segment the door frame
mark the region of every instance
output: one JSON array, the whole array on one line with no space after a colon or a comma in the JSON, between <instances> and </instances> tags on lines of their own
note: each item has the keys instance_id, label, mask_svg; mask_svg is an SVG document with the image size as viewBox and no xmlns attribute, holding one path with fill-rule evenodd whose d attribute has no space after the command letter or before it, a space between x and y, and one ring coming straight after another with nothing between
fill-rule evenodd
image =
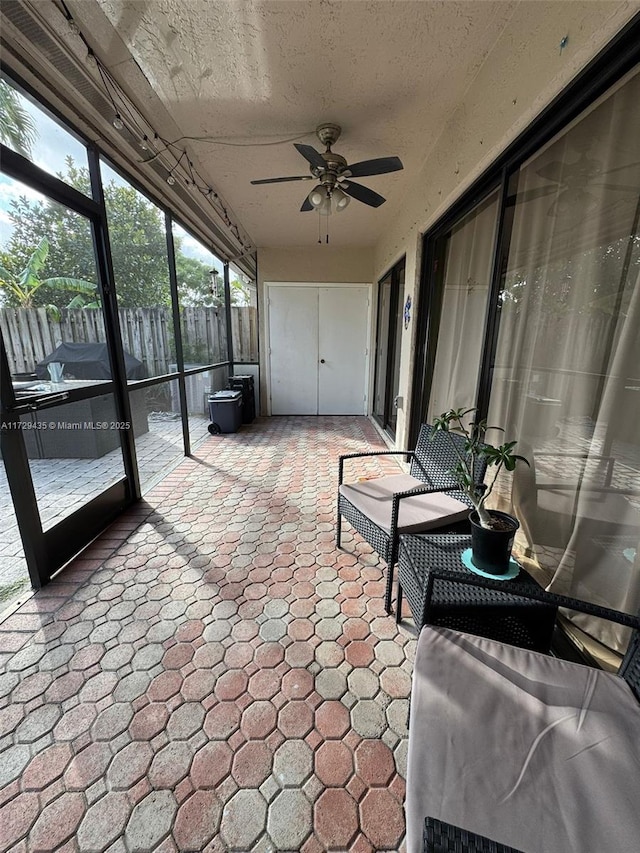
<instances>
[{"instance_id":1,"label":"door frame","mask_svg":"<svg viewBox=\"0 0 640 853\"><path fill-rule=\"evenodd\" d=\"M402 313L404 309L404 294L406 290L406 278L403 278L401 292L400 277L402 272L406 277L406 256L403 255L378 281L376 308L376 332L373 347L374 356L373 363L373 385L371 415L375 422L385 433L389 438L395 441L397 429L391 429L391 414L396 398L393 394L393 368L398 340L396 327L398 312ZM383 413L381 417L374 410L376 388L378 376L377 352L383 332L386 336L387 350L384 368L384 390ZM384 331L381 327L380 303L381 289L383 282L390 278L389 305L389 313L387 327ZM395 304L395 313L391 310Z\"/></svg>"},{"instance_id":2,"label":"door frame","mask_svg":"<svg viewBox=\"0 0 640 853\"><path fill-rule=\"evenodd\" d=\"M271 397L271 372L270 309L270 288L275 287L343 288L367 288L367 293L366 347L365 356L365 371L363 392L364 402L363 415L367 416L371 409L371 361L372 339L372 282L332 282L310 281L264 281L264 336L265 346L264 355L266 398L266 416L272 416Z\"/></svg>"}]
</instances>

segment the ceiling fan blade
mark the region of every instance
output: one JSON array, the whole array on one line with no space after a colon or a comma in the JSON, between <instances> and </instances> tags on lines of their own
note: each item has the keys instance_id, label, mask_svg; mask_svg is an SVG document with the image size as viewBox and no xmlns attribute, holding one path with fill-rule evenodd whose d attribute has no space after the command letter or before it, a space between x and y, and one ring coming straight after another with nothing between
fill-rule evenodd
<instances>
[{"instance_id":1,"label":"ceiling fan blade","mask_svg":"<svg viewBox=\"0 0 640 853\"><path fill-rule=\"evenodd\" d=\"M339 184L340 188L351 197L363 203L376 208L384 203L386 199L372 190L359 184L348 181L341 180Z\"/></svg>"},{"instance_id":2,"label":"ceiling fan blade","mask_svg":"<svg viewBox=\"0 0 640 853\"><path fill-rule=\"evenodd\" d=\"M591 187L602 188L619 191L632 193L637 194L638 192L638 188L630 185L625 185L606 183L600 183L596 184L590 184Z\"/></svg>"},{"instance_id":3,"label":"ceiling fan blade","mask_svg":"<svg viewBox=\"0 0 640 853\"><path fill-rule=\"evenodd\" d=\"M536 174L545 179L557 183L561 183L563 179L563 171L566 164L559 161L553 161L536 170Z\"/></svg>"},{"instance_id":4,"label":"ceiling fan blade","mask_svg":"<svg viewBox=\"0 0 640 853\"><path fill-rule=\"evenodd\" d=\"M294 146L303 157L314 167L325 169L326 167L326 162L320 153L315 150L312 146L298 143L294 143Z\"/></svg>"},{"instance_id":5,"label":"ceiling fan blade","mask_svg":"<svg viewBox=\"0 0 640 853\"><path fill-rule=\"evenodd\" d=\"M283 177L267 179L253 180L249 183L255 185L277 183L286 182L308 180L312 180L314 176L308 175L303 176L299 176Z\"/></svg>"},{"instance_id":6,"label":"ceiling fan blade","mask_svg":"<svg viewBox=\"0 0 640 853\"><path fill-rule=\"evenodd\" d=\"M314 210L314 209L310 202L308 196L304 201L302 205L301 204L300 212L306 212Z\"/></svg>"},{"instance_id":7,"label":"ceiling fan blade","mask_svg":"<svg viewBox=\"0 0 640 853\"><path fill-rule=\"evenodd\" d=\"M556 193L558 190L557 186L546 186L548 187L533 188L529 190L519 191L507 197L507 206L524 203Z\"/></svg>"},{"instance_id":8,"label":"ceiling fan blade","mask_svg":"<svg viewBox=\"0 0 640 853\"><path fill-rule=\"evenodd\" d=\"M613 174L617 172L626 170L627 169L631 169L640 165L640 161L636 161L631 163L630 163L600 172L599 177L603 177L606 175Z\"/></svg>"},{"instance_id":9,"label":"ceiling fan blade","mask_svg":"<svg viewBox=\"0 0 640 853\"><path fill-rule=\"evenodd\" d=\"M394 156L363 161L349 165L343 173L345 177L363 177L384 174L404 169L401 160Z\"/></svg>"}]
</instances>

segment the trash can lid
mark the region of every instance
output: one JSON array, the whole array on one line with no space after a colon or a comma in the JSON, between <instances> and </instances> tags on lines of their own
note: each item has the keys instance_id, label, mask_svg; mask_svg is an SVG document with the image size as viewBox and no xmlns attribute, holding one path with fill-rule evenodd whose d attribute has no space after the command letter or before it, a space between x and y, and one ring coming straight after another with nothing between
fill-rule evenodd
<instances>
[{"instance_id":1,"label":"trash can lid","mask_svg":"<svg viewBox=\"0 0 640 853\"><path fill-rule=\"evenodd\" d=\"M235 390L220 390L209 396L209 402L224 401L232 402L238 400L242 398L242 392Z\"/></svg>"}]
</instances>

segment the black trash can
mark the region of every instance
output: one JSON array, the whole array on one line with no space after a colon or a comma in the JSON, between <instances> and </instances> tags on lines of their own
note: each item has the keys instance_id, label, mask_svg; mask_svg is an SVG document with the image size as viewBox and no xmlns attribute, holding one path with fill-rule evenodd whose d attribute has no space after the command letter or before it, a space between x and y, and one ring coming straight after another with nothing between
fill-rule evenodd
<instances>
[{"instance_id":1,"label":"black trash can","mask_svg":"<svg viewBox=\"0 0 640 853\"><path fill-rule=\"evenodd\" d=\"M208 399L209 411L211 423L208 428L210 434L227 433L235 433L242 424L242 392L235 390L222 390L210 395Z\"/></svg>"},{"instance_id":2,"label":"black trash can","mask_svg":"<svg viewBox=\"0 0 640 853\"><path fill-rule=\"evenodd\" d=\"M252 423L256 416L254 390L254 379L253 375L235 375L229 377L229 388L241 391L243 400L242 418L243 424L248 424Z\"/></svg>"}]
</instances>

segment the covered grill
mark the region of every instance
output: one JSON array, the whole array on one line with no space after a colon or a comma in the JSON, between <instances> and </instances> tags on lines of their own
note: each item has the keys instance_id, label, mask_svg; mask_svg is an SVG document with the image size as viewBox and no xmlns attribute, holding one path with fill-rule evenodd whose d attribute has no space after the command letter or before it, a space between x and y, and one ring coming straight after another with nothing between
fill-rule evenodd
<instances>
[{"instance_id":1,"label":"covered grill","mask_svg":"<svg viewBox=\"0 0 640 853\"><path fill-rule=\"evenodd\" d=\"M106 343L83 343L61 342L55 350L36 365L35 371L39 379L48 380L49 376L47 369L47 365L52 362L58 362L64 365L64 375L69 378L82 379L94 379L107 380L111 379L111 370ZM124 357L127 379L138 380L146 378L146 371L143 363L125 351Z\"/></svg>"}]
</instances>

